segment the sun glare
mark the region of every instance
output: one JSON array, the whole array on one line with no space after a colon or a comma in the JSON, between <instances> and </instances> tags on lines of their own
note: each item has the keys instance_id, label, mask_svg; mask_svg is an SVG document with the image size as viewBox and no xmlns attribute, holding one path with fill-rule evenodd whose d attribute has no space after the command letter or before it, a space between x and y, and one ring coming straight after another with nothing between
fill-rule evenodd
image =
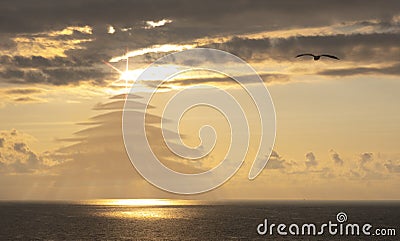
<instances>
[{"instance_id":1,"label":"sun glare","mask_svg":"<svg viewBox=\"0 0 400 241\"><path fill-rule=\"evenodd\" d=\"M122 80L126 81L131 80L135 80L138 76L138 74L134 71L125 71L121 73L120 78Z\"/></svg>"}]
</instances>

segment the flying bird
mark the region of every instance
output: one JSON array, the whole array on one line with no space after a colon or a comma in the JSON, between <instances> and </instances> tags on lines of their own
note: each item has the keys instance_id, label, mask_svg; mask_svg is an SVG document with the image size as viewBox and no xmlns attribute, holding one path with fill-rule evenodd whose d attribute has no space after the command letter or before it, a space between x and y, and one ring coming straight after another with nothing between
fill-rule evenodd
<instances>
[{"instance_id":1,"label":"flying bird","mask_svg":"<svg viewBox=\"0 0 400 241\"><path fill-rule=\"evenodd\" d=\"M296 58L304 56L312 56L315 61L319 60L322 57L326 57L338 60L341 60L337 57L332 55L324 54L320 55L316 55L309 53L303 53L305 54L300 54L296 56Z\"/></svg>"}]
</instances>

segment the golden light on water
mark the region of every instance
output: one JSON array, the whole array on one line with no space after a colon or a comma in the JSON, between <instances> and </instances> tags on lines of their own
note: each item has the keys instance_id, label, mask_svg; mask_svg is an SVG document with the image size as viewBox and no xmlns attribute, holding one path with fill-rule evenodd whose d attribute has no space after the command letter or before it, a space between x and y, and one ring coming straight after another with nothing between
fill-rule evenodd
<instances>
[{"instance_id":1,"label":"golden light on water","mask_svg":"<svg viewBox=\"0 0 400 241\"><path fill-rule=\"evenodd\" d=\"M200 202L202 201L192 200L185 200L165 199L98 199L94 200L84 201L84 203L94 205L115 206L124 206L141 207L164 206L168 206L189 205L194 205L202 203Z\"/></svg>"},{"instance_id":2,"label":"golden light on water","mask_svg":"<svg viewBox=\"0 0 400 241\"><path fill-rule=\"evenodd\" d=\"M102 199L98 200L94 200L86 201L84 203L95 205L106 206L110 206L110 208L100 209L102 210L94 215L113 218L142 219L153 219L176 218L181 217L181 215L186 215L181 212L177 211L177 207L179 210L179 206L195 205L201 203L201 201L187 200L159 199Z\"/></svg>"},{"instance_id":3,"label":"golden light on water","mask_svg":"<svg viewBox=\"0 0 400 241\"><path fill-rule=\"evenodd\" d=\"M144 219L161 219L170 218L174 216L171 212L171 211L166 210L154 209L144 209L146 210L141 210L123 211L109 212L105 212L106 216L118 218L125 218Z\"/></svg>"},{"instance_id":4,"label":"golden light on water","mask_svg":"<svg viewBox=\"0 0 400 241\"><path fill-rule=\"evenodd\" d=\"M158 206L173 205L174 203L174 201L173 200L165 199L112 199L110 200L103 200L105 205L109 205L126 206Z\"/></svg>"}]
</instances>

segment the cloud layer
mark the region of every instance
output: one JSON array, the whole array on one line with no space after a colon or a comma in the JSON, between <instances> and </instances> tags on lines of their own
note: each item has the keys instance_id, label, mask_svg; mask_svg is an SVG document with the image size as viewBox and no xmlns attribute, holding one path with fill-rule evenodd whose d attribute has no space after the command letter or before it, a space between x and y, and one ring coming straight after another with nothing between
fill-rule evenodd
<instances>
[{"instance_id":1,"label":"cloud layer","mask_svg":"<svg viewBox=\"0 0 400 241\"><path fill-rule=\"evenodd\" d=\"M317 74L329 75L380 74L398 75L400 50L398 46L400 33L399 6L398 1L387 1L383 4L376 0L361 4L357 1L322 3L318 1L307 1L300 4L289 1L271 1L267 3L262 1L245 2L241 1L196 1L167 3L163 1L149 2L108 0L100 2L89 0L82 0L71 2L42 0L32 4L26 1L3 1L0 5L2 12L2 20L0 24L0 33L2 40L0 47L0 82L19 84L29 83L34 84L66 85L87 82L97 86L118 78L110 69L106 69L101 62L122 55L125 48L136 52L156 46L169 44L211 47L229 51L250 62L276 61L293 62L298 52L332 53L341 57L344 61L353 63L352 67L338 66L317 71ZM163 54L144 53L133 60L140 65L146 64ZM108 30L111 25L114 31L111 35Z\"/></svg>"}]
</instances>

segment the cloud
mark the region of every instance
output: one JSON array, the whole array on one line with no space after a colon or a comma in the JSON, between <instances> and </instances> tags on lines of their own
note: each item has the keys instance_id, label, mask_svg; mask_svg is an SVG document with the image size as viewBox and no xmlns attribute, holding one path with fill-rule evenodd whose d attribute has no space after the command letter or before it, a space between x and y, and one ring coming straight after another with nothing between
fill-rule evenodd
<instances>
[{"instance_id":1,"label":"cloud","mask_svg":"<svg viewBox=\"0 0 400 241\"><path fill-rule=\"evenodd\" d=\"M7 69L0 73L0 78L10 83L21 84L44 84L59 85L78 84L82 82L86 82L93 83L99 85L104 84L107 79L112 79L110 78L116 75L114 73L104 72L94 68L75 68L72 67L68 68L48 68L32 70L11 69Z\"/></svg>"},{"instance_id":2,"label":"cloud","mask_svg":"<svg viewBox=\"0 0 400 241\"><path fill-rule=\"evenodd\" d=\"M284 169L285 167L285 161L277 152L273 150L274 151L272 151L266 166L265 168L268 169Z\"/></svg>"},{"instance_id":3,"label":"cloud","mask_svg":"<svg viewBox=\"0 0 400 241\"><path fill-rule=\"evenodd\" d=\"M96 193L129 198L148 196L153 197L167 197L173 195L164 192L155 188L144 180L132 165L126 153L121 130L122 119L122 109L125 102L120 99L124 97L120 95L111 98L110 102L96 104L95 109L103 112L91 118L85 125L83 129L75 133L73 138L59 141L74 141L69 145L57 150L58 155L67 160L58 165L52 167L52 173L56 175L53 179L57 186L65 187L65 185L79 188L79 195L85 198L93 198L98 197ZM160 158L161 162L173 170L186 173L196 173L203 172L204 169L185 160L180 159L170 152L163 141L161 130L158 125L161 121L161 117L149 114L146 117L146 130L149 143L155 155ZM134 115L136 112L139 119L141 114L135 110L135 106L142 107L139 96L132 95L132 106L134 109L129 111ZM132 128L131 136L140 131L136 128ZM137 153L142 158L146 158L145 154ZM93 183L98 184L93 187Z\"/></svg>"},{"instance_id":4,"label":"cloud","mask_svg":"<svg viewBox=\"0 0 400 241\"><path fill-rule=\"evenodd\" d=\"M373 160L373 153L364 153L360 154L360 163L362 167L365 167L365 165Z\"/></svg>"},{"instance_id":5,"label":"cloud","mask_svg":"<svg viewBox=\"0 0 400 241\"><path fill-rule=\"evenodd\" d=\"M371 152L366 152L360 154L356 163L357 165L357 169L352 171L349 176L353 179L370 180L378 180L391 178L388 171L386 167L385 169L385 162L387 161L376 159L374 159L374 154Z\"/></svg>"},{"instance_id":6,"label":"cloud","mask_svg":"<svg viewBox=\"0 0 400 241\"><path fill-rule=\"evenodd\" d=\"M277 61L295 61L294 57L300 53L306 52L321 53L329 53L337 56L344 61L351 61L359 64L366 63L378 63L380 64L391 61L400 61L400 48L397 43L400 41L400 33L372 33L370 34L348 34L313 36L298 36L286 38L265 38L257 39L236 37L226 42L206 44L206 47L212 47L230 52L248 61L263 61L267 59L271 59ZM302 61L297 58L296 61Z\"/></svg>"},{"instance_id":7,"label":"cloud","mask_svg":"<svg viewBox=\"0 0 400 241\"><path fill-rule=\"evenodd\" d=\"M19 34L12 38L15 43L15 47L7 49L3 49L1 52L5 55L36 56L41 56L47 58L62 57L66 57L66 52L72 50L78 50L84 48L84 44L93 41L92 35L87 34L77 31L73 31L73 34L61 35L57 34L53 31L43 33L25 34ZM65 30L59 30L62 32Z\"/></svg>"},{"instance_id":8,"label":"cloud","mask_svg":"<svg viewBox=\"0 0 400 241\"><path fill-rule=\"evenodd\" d=\"M4 130L0 132L0 144L0 172L7 175L20 174L34 174L32 173L39 174L45 172L51 167L58 164L62 162L56 161L52 155L48 153L38 154L30 149L26 141L31 138L30 136L18 131L14 129L7 131Z\"/></svg>"},{"instance_id":9,"label":"cloud","mask_svg":"<svg viewBox=\"0 0 400 241\"><path fill-rule=\"evenodd\" d=\"M146 21L146 25L148 25L143 28L147 29L150 29L163 26L169 23L172 23L172 20L168 19L161 19L163 20L155 21Z\"/></svg>"},{"instance_id":10,"label":"cloud","mask_svg":"<svg viewBox=\"0 0 400 241\"><path fill-rule=\"evenodd\" d=\"M52 57L35 56L24 56L16 55L14 56L4 55L0 57L0 63L3 67L7 67L7 66L11 67L26 68L37 68L60 67L77 67L90 66L90 63L85 60L71 57L62 57L58 56Z\"/></svg>"},{"instance_id":11,"label":"cloud","mask_svg":"<svg viewBox=\"0 0 400 241\"><path fill-rule=\"evenodd\" d=\"M46 102L46 100L40 97L46 96L45 95L47 91L48 90L41 88L33 88L30 87L26 88L4 88L0 90L1 95L2 93L3 99L3 103L18 103L16 104L33 103Z\"/></svg>"},{"instance_id":12,"label":"cloud","mask_svg":"<svg viewBox=\"0 0 400 241\"><path fill-rule=\"evenodd\" d=\"M291 161L289 166L287 162L283 163L278 162L278 164L285 164L277 167L281 168L282 172L289 175L294 175L297 177L306 176L314 178L351 180L354 181L387 180L395 178L392 174L396 174L399 172L400 168L399 162L395 161L388 161L381 159L374 160L374 154L368 152L359 154L355 160L344 162L337 152L330 150L330 158L333 160L335 165L332 165L327 162L318 162L313 152L306 153L306 166L302 165L299 165L300 161Z\"/></svg>"},{"instance_id":13,"label":"cloud","mask_svg":"<svg viewBox=\"0 0 400 241\"><path fill-rule=\"evenodd\" d=\"M394 173L400 173L400 161L396 161L388 160L384 165L387 169L389 172Z\"/></svg>"},{"instance_id":14,"label":"cloud","mask_svg":"<svg viewBox=\"0 0 400 241\"><path fill-rule=\"evenodd\" d=\"M322 75L337 76L344 76L359 75L378 74L389 75L393 75L397 76L400 75L400 64L394 64L387 67L358 67L346 68L332 69L328 69L317 73Z\"/></svg>"},{"instance_id":15,"label":"cloud","mask_svg":"<svg viewBox=\"0 0 400 241\"><path fill-rule=\"evenodd\" d=\"M21 97L13 99L14 102L21 103L35 103L46 102L45 100L36 98L28 97Z\"/></svg>"},{"instance_id":16,"label":"cloud","mask_svg":"<svg viewBox=\"0 0 400 241\"><path fill-rule=\"evenodd\" d=\"M117 62L123 60L124 60L128 57L129 58L143 55L151 53L166 53L178 51L182 51L182 50L194 48L195 46L194 44L186 45L168 44L164 44L166 45L154 45L147 48L144 48L129 52L122 56L115 57L110 60L110 62Z\"/></svg>"},{"instance_id":17,"label":"cloud","mask_svg":"<svg viewBox=\"0 0 400 241\"><path fill-rule=\"evenodd\" d=\"M315 156L313 152L310 152L305 155L306 157L306 161L305 163L307 168L315 166L319 165L318 164L318 163Z\"/></svg>"},{"instance_id":18,"label":"cloud","mask_svg":"<svg viewBox=\"0 0 400 241\"><path fill-rule=\"evenodd\" d=\"M121 111L123 104L121 100L122 96L111 97L111 103L102 103L97 105L98 109L109 112L94 117L90 119L84 130L77 132L70 145L51 152L37 153L30 149L27 139L24 134L16 130L3 131L0 135L4 140L4 145L0 149L0 177L16 175L26 175L40 177L47 175L45 180L33 179L42 186L46 183L52 183L52 188L56 189L58 194L71 195L69 190L75 189L74 198L97 198L101 196L114 196L130 198L137 197L177 197L161 191L151 186L137 173L126 155L121 134ZM382 163L383 169L378 167L372 171L368 172L360 168L362 159L369 165L375 166L377 163L373 161L373 153L363 153L353 162L344 162L341 168L333 168L332 162L318 162L313 151L306 154L306 167L303 160L295 161L284 159L277 151L273 151L267 164L265 175L260 176L261 179L279 174L279 178L284 178L296 182L307 180L313 180L311 185L316 186L324 180L352 180L353 182L350 186L364 185L364 180L380 180L392 178L391 174L396 175L399 163L387 161ZM162 140L162 136L157 134L161 130L153 125L160 122L160 117L150 115L147 127L149 131L149 139L155 154L160 156L164 164L174 170L182 172L199 172L204 171L201 167L176 159L168 155L157 140ZM140 101L140 97L136 96L133 101ZM233 187L232 191L236 191L238 187ZM278 171L268 172L269 169ZM351 164L356 165L355 169ZM132 129L133 134L136 129ZM39 192L39 196L44 194Z\"/></svg>"},{"instance_id":19,"label":"cloud","mask_svg":"<svg viewBox=\"0 0 400 241\"><path fill-rule=\"evenodd\" d=\"M8 89L4 91L6 94L10 94L12 95L17 94L15 95L22 94L24 95L29 94L34 94L43 93L44 91L43 89L35 88L11 88L13 89Z\"/></svg>"},{"instance_id":20,"label":"cloud","mask_svg":"<svg viewBox=\"0 0 400 241\"><path fill-rule=\"evenodd\" d=\"M389 0L383 5L376 1L369 2L362 4L355 0L343 2L332 2L328 4L313 0L307 0L294 5L290 0L274 1L267 3L261 1L250 3L237 0L227 2L206 0L187 4L183 1L179 1L175 4L167 3L161 0L148 2L121 0L123 1L110 0L99 2L92 0L81 0L70 2L59 1L55 4L49 0L42 0L33 5L25 2L18 2L6 0L0 4L3 14L3 19L0 29L4 32L12 33L31 32L41 32L50 29L64 27L72 22L81 25L95 26L109 24L117 26L126 26L126 23L134 23L152 19L172 19L176 22L184 22L179 26L183 28L187 25L192 27L198 25L192 32L198 31L202 32L202 27L214 27L211 32L224 31L254 30L260 28L260 22L265 24L272 29L277 27L286 28L302 25L314 26L349 20L363 20L372 16L390 18L398 13L399 5L397 1ZM288 9L288 5L293 6Z\"/></svg>"},{"instance_id":21,"label":"cloud","mask_svg":"<svg viewBox=\"0 0 400 241\"><path fill-rule=\"evenodd\" d=\"M331 151L330 149L331 158L334 162L334 163L339 165L343 165L344 163L343 159L341 158L340 157L338 153L332 149Z\"/></svg>"},{"instance_id":22,"label":"cloud","mask_svg":"<svg viewBox=\"0 0 400 241\"><path fill-rule=\"evenodd\" d=\"M107 33L112 34L114 34L116 31L114 27L110 25L108 27Z\"/></svg>"},{"instance_id":23,"label":"cloud","mask_svg":"<svg viewBox=\"0 0 400 241\"><path fill-rule=\"evenodd\" d=\"M22 2L3 1L0 5L3 19L0 24L0 35L2 39L0 46L0 62L3 68L0 81L19 84L25 83L58 85L75 84L85 82L97 85L117 76L104 72L104 67L100 64L102 60L121 60L125 48L131 50L128 55L133 56L137 65L146 64L163 55L168 53L198 46L213 47L231 52L247 60L261 62L266 60L283 61L294 61L293 57L301 51L328 52L340 55L344 60L360 63L386 63L399 60L399 40L398 1L390 1L378 7L376 3L365 3L361 6L357 1L325 4L311 0L288 9L287 4L294 5L289 1L277 1L272 4L263 2L249 3L238 0L230 1L229 4L209 0L187 4L181 3L179 8L163 1L147 2L109 0L99 3L92 0L80 0L69 3L60 1L56 4L43 0L33 5ZM292 36L285 38L266 36L262 38L248 37L254 34L278 31L289 31L321 27L328 29L327 36L318 36L318 31L309 36ZM398 70L375 70L357 69L353 71L370 71L385 74L397 74ZM328 70L320 73L325 75L334 74ZM145 21L150 29L142 29ZM173 24L169 24L167 28L161 28L173 20ZM113 34L109 34L111 25L114 29Z\"/></svg>"},{"instance_id":24,"label":"cloud","mask_svg":"<svg viewBox=\"0 0 400 241\"><path fill-rule=\"evenodd\" d=\"M30 150L26 147L28 146L24 143L20 142L18 143L14 143L13 147L15 151L22 153L24 153L24 154L28 152Z\"/></svg>"},{"instance_id":25,"label":"cloud","mask_svg":"<svg viewBox=\"0 0 400 241\"><path fill-rule=\"evenodd\" d=\"M357 181L391 179L395 178L390 175L400 173L400 162L388 160L386 161L382 159L376 160L373 159L374 154L366 152L358 155L358 159L346 162L341 158L337 152L332 149L328 152L335 165L323 161L319 162L316 158L314 152L310 152L306 153L306 161L304 166L302 161L296 160L287 161L280 155L276 151L272 151L271 155L265 169L270 170L280 170L283 175L291 175L291 178L300 178L304 176L310 177L314 179L337 179Z\"/></svg>"},{"instance_id":26,"label":"cloud","mask_svg":"<svg viewBox=\"0 0 400 241\"><path fill-rule=\"evenodd\" d=\"M4 0L0 2L1 15L0 28L0 83L7 85L23 85L22 89L3 92L10 100L23 103L40 100L41 92L30 89L30 85L63 85L87 83L95 85L105 85L109 79L117 79L117 75L106 71L100 60L106 60L123 55L125 48L136 54L132 60L135 68L160 56L179 50L179 46L195 46L212 47L230 51L253 63L262 64L271 60L283 68L297 64L301 65L307 60L293 59L301 51L327 52L339 55L343 60L337 65L316 73L323 75L385 74L398 75L399 49L399 1L368 1L361 3L354 0L325 2L307 0L301 3L285 0L265 2L261 1L200 1L184 2L146 1L110 0L100 1L88 0L66 1L41 0L36 2ZM142 185L140 176L135 172L125 154L120 133L121 115L121 101L97 104L94 109L110 112L90 119L91 125L76 134L73 144L48 155L31 150L28 141L20 137L21 133L13 130L0 138L0 168L10 173L25 169L26 173L34 173L53 167L55 186L68 190L75 185L86 193L94 193L93 187L106 190L107 184L113 194L127 195L127 188L116 189L133 179ZM321 176L349 178L354 171L358 179L374 177L359 166L362 165L383 175L395 174L398 169L398 162L376 160L362 161L364 157L346 158L346 163L336 152L329 155L333 161L324 162L316 159L314 152L306 153L306 160L291 161L274 152L271 156L268 165L287 174L291 173L294 181L299 176ZM181 86L202 83L215 83L226 84L230 82L220 79L184 79L172 83ZM290 81L290 75L271 73L262 76L267 83ZM189 169L169 156L163 156L168 163L176 168ZM283 35L256 37L260 33L270 33L280 31ZM158 128L149 128L153 139L162 138L157 134ZM333 166L336 162L345 173L341 177ZM142 29L146 20L153 20L151 29ZM58 158L72 160L51 166ZM163 152L163 147L157 142L153 144L158 152ZM162 51L157 46L173 46ZM109 26L113 26L115 33L109 34ZM140 190L152 192L151 186ZM173 23L165 26L168 21L157 21L171 19ZM153 121L159 120L154 116Z\"/></svg>"},{"instance_id":27,"label":"cloud","mask_svg":"<svg viewBox=\"0 0 400 241\"><path fill-rule=\"evenodd\" d=\"M228 77L199 76L198 78L193 77L175 78L171 80L165 81L157 88L162 89L172 89L178 87L183 87L197 85L216 85L220 86L227 87L239 86L236 81ZM290 81L290 75L272 73L268 74L269 73L265 73L260 75L261 79L266 83L269 84L282 83L286 83ZM141 85L142 84L151 88L156 87L153 81L141 81ZM244 78L241 79L242 83L251 84L253 83L254 78L249 78L247 81L244 75Z\"/></svg>"}]
</instances>

